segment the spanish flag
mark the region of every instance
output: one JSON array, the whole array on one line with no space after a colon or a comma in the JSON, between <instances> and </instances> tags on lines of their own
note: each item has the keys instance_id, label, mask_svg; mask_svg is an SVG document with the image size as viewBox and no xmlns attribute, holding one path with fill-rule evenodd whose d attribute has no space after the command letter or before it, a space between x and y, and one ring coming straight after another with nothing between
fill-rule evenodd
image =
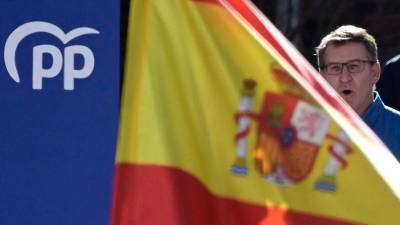
<instances>
[{"instance_id":1,"label":"spanish flag","mask_svg":"<svg viewBox=\"0 0 400 225\"><path fill-rule=\"evenodd\" d=\"M117 158L111 225L298 225L347 225L354 224L399 225L400 203L400 167L396 160L376 136L340 98L301 55L263 15L248 0L133 0L131 9Z\"/></svg>"}]
</instances>

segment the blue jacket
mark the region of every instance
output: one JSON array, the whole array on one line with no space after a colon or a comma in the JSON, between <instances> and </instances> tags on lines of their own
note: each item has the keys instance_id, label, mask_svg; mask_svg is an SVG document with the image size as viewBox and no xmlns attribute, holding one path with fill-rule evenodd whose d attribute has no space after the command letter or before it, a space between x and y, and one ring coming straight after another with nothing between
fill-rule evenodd
<instances>
[{"instance_id":1,"label":"blue jacket","mask_svg":"<svg viewBox=\"0 0 400 225\"><path fill-rule=\"evenodd\" d=\"M377 92L374 92L375 96L374 102L372 104L362 116L362 118L366 123L377 135L386 145L400 162L400 112L396 110L385 105Z\"/></svg>"}]
</instances>

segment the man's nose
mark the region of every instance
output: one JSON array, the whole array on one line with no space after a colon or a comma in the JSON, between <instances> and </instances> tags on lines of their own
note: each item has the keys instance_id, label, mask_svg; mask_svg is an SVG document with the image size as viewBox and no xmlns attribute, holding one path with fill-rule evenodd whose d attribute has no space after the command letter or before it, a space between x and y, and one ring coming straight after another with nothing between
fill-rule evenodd
<instances>
[{"instance_id":1,"label":"man's nose","mask_svg":"<svg viewBox=\"0 0 400 225\"><path fill-rule=\"evenodd\" d=\"M352 76L350 72L348 70L347 66L343 65L342 72L340 75L340 81L343 82L348 82L352 80Z\"/></svg>"}]
</instances>

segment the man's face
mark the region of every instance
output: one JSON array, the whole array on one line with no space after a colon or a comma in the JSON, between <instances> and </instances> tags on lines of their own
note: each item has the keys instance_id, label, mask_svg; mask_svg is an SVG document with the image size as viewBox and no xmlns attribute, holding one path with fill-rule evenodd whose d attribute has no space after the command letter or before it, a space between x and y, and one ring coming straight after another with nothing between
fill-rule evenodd
<instances>
[{"instance_id":1,"label":"man's face","mask_svg":"<svg viewBox=\"0 0 400 225\"><path fill-rule=\"evenodd\" d=\"M323 67L320 72L323 76L348 104L360 115L364 112L373 101L373 88L379 79L380 75L380 67L379 63L372 62L365 47L362 43L351 42L336 46L335 45L329 44L326 49L324 56L325 65L331 68Z\"/></svg>"}]
</instances>

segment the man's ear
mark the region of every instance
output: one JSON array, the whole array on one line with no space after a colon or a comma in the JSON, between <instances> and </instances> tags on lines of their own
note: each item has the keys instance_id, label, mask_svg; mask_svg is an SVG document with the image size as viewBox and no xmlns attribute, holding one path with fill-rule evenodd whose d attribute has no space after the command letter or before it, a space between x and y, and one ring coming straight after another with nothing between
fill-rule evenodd
<instances>
[{"instance_id":1,"label":"man's ear","mask_svg":"<svg viewBox=\"0 0 400 225\"><path fill-rule=\"evenodd\" d=\"M372 70L373 74L374 84L375 84L379 81L381 73L381 67L379 61L378 63L374 63L372 66Z\"/></svg>"}]
</instances>

